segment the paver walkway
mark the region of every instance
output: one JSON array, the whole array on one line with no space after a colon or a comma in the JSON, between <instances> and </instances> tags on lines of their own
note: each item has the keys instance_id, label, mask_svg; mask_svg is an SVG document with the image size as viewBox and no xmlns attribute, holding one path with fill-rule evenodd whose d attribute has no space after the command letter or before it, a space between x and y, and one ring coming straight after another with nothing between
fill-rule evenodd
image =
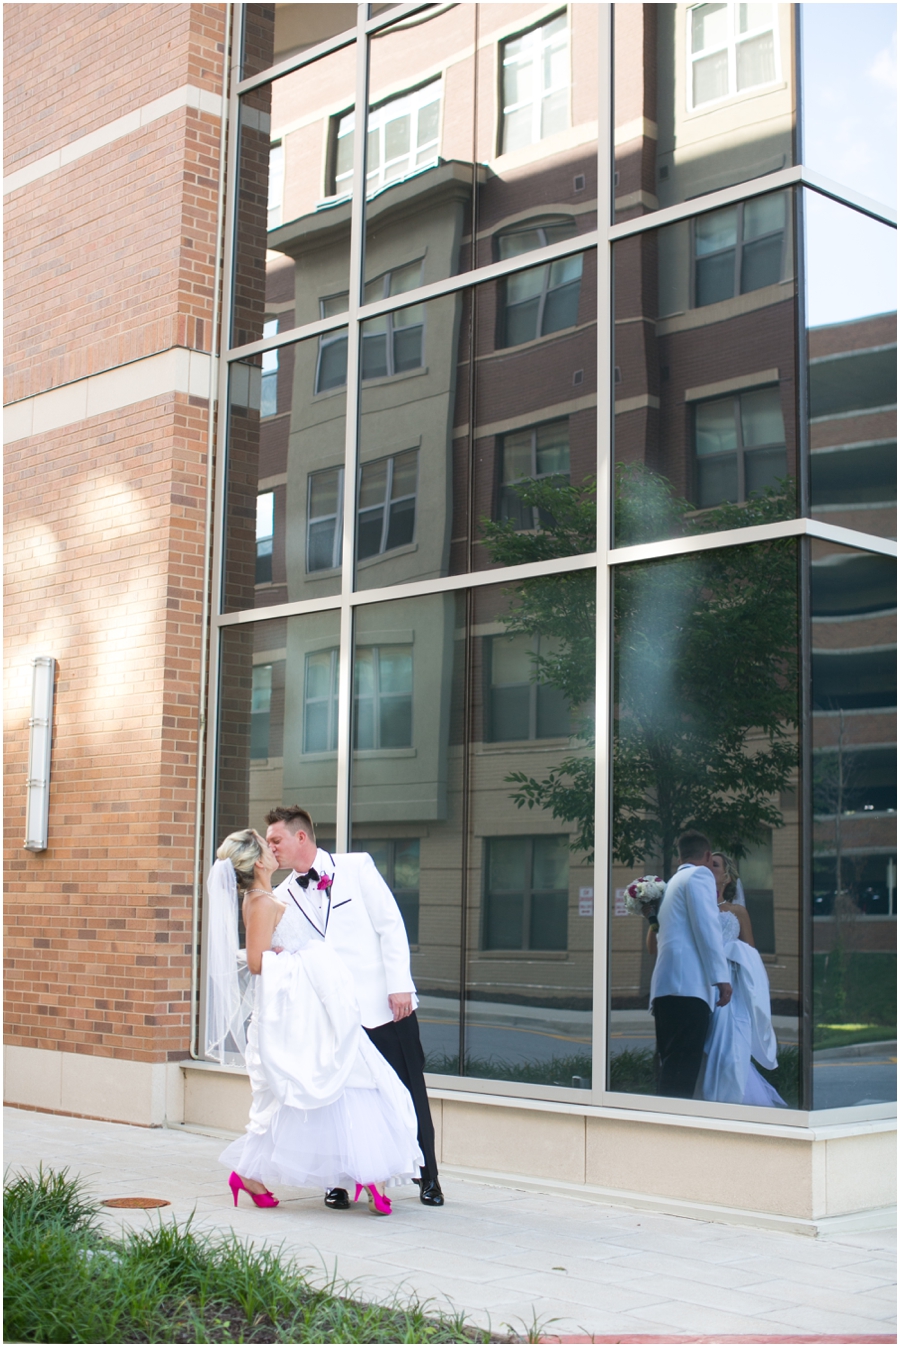
<instances>
[{"instance_id":1,"label":"paver walkway","mask_svg":"<svg viewBox=\"0 0 900 1347\"><path fill-rule=\"evenodd\" d=\"M394 1216L374 1220L362 1206L343 1213L326 1210L320 1195L280 1190L280 1207L258 1211L243 1194L235 1211L218 1156L224 1141L178 1130L152 1130L6 1108L5 1113L6 1166L35 1171L39 1162L82 1176L91 1192L102 1197L144 1196L169 1199L166 1214L183 1220L193 1211L196 1229L232 1231L258 1242L282 1243L316 1279L350 1281L359 1297L380 1302L413 1295L464 1310L472 1323L521 1333L537 1322L548 1336L667 1342L694 1340L793 1341L889 1342L895 1340L896 1233L844 1234L817 1239L626 1210L563 1197L540 1195L448 1177L443 1183L448 1203L443 1209L424 1209L412 1187L395 1190ZM139 1227L158 1216L139 1211L109 1211L109 1222Z\"/></svg>"}]
</instances>

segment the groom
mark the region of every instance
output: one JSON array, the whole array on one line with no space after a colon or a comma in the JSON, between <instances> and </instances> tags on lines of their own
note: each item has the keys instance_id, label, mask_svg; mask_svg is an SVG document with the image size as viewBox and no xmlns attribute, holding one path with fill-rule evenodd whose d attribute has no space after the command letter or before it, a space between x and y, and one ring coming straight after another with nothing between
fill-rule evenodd
<instances>
[{"instance_id":1,"label":"groom","mask_svg":"<svg viewBox=\"0 0 900 1347\"><path fill-rule=\"evenodd\" d=\"M732 993L719 918L710 841L699 831L688 831L677 841L681 865L668 883L659 910L658 952L650 989L650 1008L655 1018L657 1046L660 1059L659 1092L663 1096L693 1098L701 1063L712 1008L729 1003Z\"/></svg>"},{"instance_id":2,"label":"groom","mask_svg":"<svg viewBox=\"0 0 900 1347\"><path fill-rule=\"evenodd\" d=\"M317 847L314 826L308 812L296 806L273 808L266 816L266 839L280 866L293 872L275 891L281 899L295 904L318 935L340 956L352 974L365 1032L410 1092L418 1121L418 1140L425 1162L419 1186L420 1201L426 1206L443 1206L444 1199L437 1175L434 1131L424 1077L424 1058L415 1011L415 988L411 977L409 946L403 919L395 900L368 853L332 854ZM326 1193L325 1204L335 1210L350 1207L347 1190L336 1188Z\"/></svg>"}]
</instances>

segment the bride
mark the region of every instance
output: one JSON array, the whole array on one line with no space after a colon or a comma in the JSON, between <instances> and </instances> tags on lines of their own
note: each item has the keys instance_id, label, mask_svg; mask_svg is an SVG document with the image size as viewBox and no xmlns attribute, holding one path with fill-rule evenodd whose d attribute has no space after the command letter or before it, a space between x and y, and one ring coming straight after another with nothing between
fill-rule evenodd
<instances>
[{"instance_id":1,"label":"bride","mask_svg":"<svg viewBox=\"0 0 900 1347\"><path fill-rule=\"evenodd\" d=\"M356 1201L367 1188L369 1209L378 1216L391 1214L383 1186L411 1181L419 1175L423 1159L418 1146L416 1116L408 1091L362 1030L351 977L340 959L313 932L299 910L275 896L270 882L278 863L264 839L251 828L227 836L208 877L209 913L206 1052L221 1062L246 1063L253 1094L247 1132L223 1151L219 1160L232 1171L228 1180L236 1203L243 1188L258 1207L278 1205L266 1184L327 1189L356 1185ZM246 937L246 968L240 977L238 941L238 896L240 892Z\"/></svg>"},{"instance_id":2,"label":"bride","mask_svg":"<svg viewBox=\"0 0 900 1347\"><path fill-rule=\"evenodd\" d=\"M714 1009L705 1046L706 1062L700 1085L700 1097L708 1100L771 1107L788 1105L759 1072L751 1058L768 1070L777 1067L777 1044L771 1021L769 986L765 968L754 944L751 923L736 865L731 858L720 852L713 852L712 861L724 945L732 976L733 995L729 1003Z\"/></svg>"}]
</instances>

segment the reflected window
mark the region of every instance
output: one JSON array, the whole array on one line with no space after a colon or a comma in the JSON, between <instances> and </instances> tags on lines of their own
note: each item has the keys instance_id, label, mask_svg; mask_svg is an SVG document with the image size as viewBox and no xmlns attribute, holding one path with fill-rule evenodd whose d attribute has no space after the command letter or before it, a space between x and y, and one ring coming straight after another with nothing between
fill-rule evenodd
<instances>
[{"instance_id":1,"label":"reflected window","mask_svg":"<svg viewBox=\"0 0 900 1347\"><path fill-rule=\"evenodd\" d=\"M368 121L367 156L367 195L372 196L381 188L437 163L439 155L442 81L436 78L423 87L370 109ZM333 120L334 130L334 177L331 191L342 196L351 191L355 132L355 109Z\"/></svg>"},{"instance_id":2,"label":"reflected window","mask_svg":"<svg viewBox=\"0 0 900 1347\"><path fill-rule=\"evenodd\" d=\"M811 597L813 619L823 621L844 617L888 614L896 611L896 562L891 558L869 553L838 553L813 561L811 569Z\"/></svg>"},{"instance_id":3,"label":"reflected window","mask_svg":"<svg viewBox=\"0 0 900 1347\"><path fill-rule=\"evenodd\" d=\"M362 326L362 379L368 379L388 376L423 367L425 305L414 305L364 322ZM422 283L422 262L420 260L387 272L365 284L365 303L371 303L415 289Z\"/></svg>"},{"instance_id":4,"label":"reflected window","mask_svg":"<svg viewBox=\"0 0 900 1347\"><path fill-rule=\"evenodd\" d=\"M356 648L354 670L354 748L361 750L407 748L412 746L412 646L383 645Z\"/></svg>"},{"instance_id":5,"label":"reflected window","mask_svg":"<svg viewBox=\"0 0 900 1347\"><path fill-rule=\"evenodd\" d=\"M278 409L277 402L279 359L279 349L263 351L261 369L261 393L260 416L264 417L276 414ZM263 331L263 338L271 338L278 334L278 318L264 322Z\"/></svg>"},{"instance_id":6,"label":"reflected window","mask_svg":"<svg viewBox=\"0 0 900 1347\"><path fill-rule=\"evenodd\" d=\"M364 322L362 327L361 377L366 380L387 377L422 368L424 356L425 305L413 305ZM320 336L316 381L316 393L345 387L347 372L347 329ZM417 288L422 282L422 260L390 270L365 284L364 303L371 303ZM319 300L321 317L331 317L347 311L348 295L344 293Z\"/></svg>"},{"instance_id":7,"label":"reflected window","mask_svg":"<svg viewBox=\"0 0 900 1347\"><path fill-rule=\"evenodd\" d=\"M811 418L830 417L852 412L894 410L897 399L897 355L896 342L857 351L843 351L809 360L809 393Z\"/></svg>"},{"instance_id":8,"label":"reflected window","mask_svg":"<svg viewBox=\"0 0 900 1347\"><path fill-rule=\"evenodd\" d=\"M786 213L786 198L784 194L775 194L740 203L696 218L693 225L694 249L694 307L703 307L777 283L782 279Z\"/></svg>"},{"instance_id":9,"label":"reflected window","mask_svg":"<svg viewBox=\"0 0 900 1347\"><path fill-rule=\"evenodd\" d=\"M583 259L580 254L565 258L509 276L500 284L501 310L499 316L498 347L515 346L575 325L577 321ZM576 232L575 222L570 216L544 221L528 222L497 237L497 250L500 261L509 259L573 236Z\"/></svg>"},{"instance_id":10,"label":"reflected window","mask_svg":"<svg viewBox=\"0 0 900 1347\"><path fill-rule=\"evenodd\" d=\"M568 945L569 838L565 835L529 837L496 837L485 839L485 885L482 948L489 950L566 950Z\"/></svg>"},{"instance_id":11,"label":"reflected window","mask_svg":"<svg viewBox=\"0 0 900 1347\"><path fill-rule=\"evenodd\" d=\"M256 584L270 583L272 579L273 545L274 541L274 492L259 493L256 503L256 556L255 579Z\"/></svg>"},{"instance_id":12,"label":"reflected window","mask_svg":"<svg viewBox=\"0 0 900 1347\"><path fill-rule=\"evenodd\" d=\"M307 572L336 569L341 563L341 520L343 505L343 485L344 473L342 467L329 469L309 475L308 488Z\"/></svg>"},{"instance_id":13,"label":"reflected window","mask_svg":"<svg viewBox=\"0 0 900 1347\"><path fill-rule=\"evenodd\" d=\"M337 648L309 653L306 658L304 694L304 714L303 749L305 753L336 751L337 743L339 653Z\"/></svg>"},{"instance_id":14,"label":"reflected window","mask_svg":"<svg viewBox=\"0 0 900 1347\"><path fill-rule=\"evenodd\" d=\"M570 466L569 419L564 419L499 437L500 478L499 519L513 521L519 530L531 530L550 526L553 521L545 510L523 503L516 489L533 481L553 479L568 483Z\"/></svg>"},{"instance_id":15,"label":"reflected window","mask_svg":"<svg viewBox=\"0 0 900 1347\"><path fill-rule=\"evenodd\" d=\"M418 450L411 451L362 465L360 472L359 499L357 521L357 559L362 560L413 542L415 532Z\"/></svg>"},{"instance_id":16,"label":"reflected window","mask_svg":"<svg viewBox=\"0 0 900 1347\"><path fill-rule=\"evenodd\" d=\"M859 914L870 916L897 917L896 898L897 858L894 850L869 853L851 850L841 855L841 892L848 897ZM813 911L815 916L828 917L833 914L837 895L837 854L824 852L813 859Z\"/></svg>"},{"instance_id":17,"label":"reflected window","mask_svg":"<svg viewBox=\"0 0 900 1347\"><path fill-rule=\"evenodd\" d=\"M740 393L696 404L694 410L694 437L696 472L696 503L701 509L725 502L745 502L750 496L763 494L768 487L776 488L787 473L785 434L780 401L780 391L777 386Z\"/></svg>"},{"instance_id":18,"label":"reflected window","mask_svg":"<svg viewBox=\"0 0 900 1347\"><path fill-rule=\"evenodd\" d=\"M284 147L282 141L271 145L269 153L268 194L268 209L267 226L269 230L275 229L282 224L283 206L284 178L285 174Z\"/></svg>"},{"instance_id":19,"label":"reflected window","mask_svg":"<svg viewBox=\"0 0 900 1347\"><path fill-rule=\"evenodd\" d=\"M273 664L262 664L253 666L252 677L251 706L251 736L250 755L251 759L264 759L269 757L270 728L273 678Z\"/></svg>"},{"instance_id":20,"label":"reflected window","mask_svg":"<svg viewBox=\"0 0 900 1347\"><path fill-rule=\"evenodd\" d=\"M506 153L535 143L567 128L569 124L569 94L570 74L568 16L563 13L526 32L503 43L501 49L503 102L500 153Z\"/></svg>"},{"instance_id":21,"label":"reflected window","mask_svg":"<svg viewBox=\"0 0 900 1347\"><path fill-rule=\"evenodd\" d=\"M554 643L546 638L521 634L512 636L500 635L485 640L486 671L488 687L486 741L497 742L565 737L572 733L570 708L562 691L552 684L538 681L538 659L554 653Z\"/></svg>"},{"instance_id":22,"label":"reflected window","mask_svg":"<svg viewBox=\"0 0 900 1347\"><path fill-rule=\"evenodd\" d=\"M778 78L778 58L776 32L776 6L770 3L741 3L737 4L701 4L688 10L690 66L689 79L689 107L697 108L773 82Z\"/></svg>"},{"instance_id":23,"label":"reflected window","mask_svg":"<svg viewBox=\"0 0 900 1347\"><path fill-rule=\"evenodd\" d=\"M319 338L315 388L316 393L326 392L333 389L342 388L346 385L347 357L347 332L345 327L336 331L325 333ZM347 311L349 296L345 293L320 299L320 318L329 318Z\"/></svg>"},{"instance_id":24,"label":"reflected window","mask_svg":"<svg viewBox=\"0 0 900 1347\"><path fill-rule=\"evenodd\" d=\"M896 685L897 651L895 644L844 650L815 649L812 655L813 711L896 709Z\"/></svg>"},{"instance_id":25,"label":"reflected window","mask_svg":"<svg viewBox=\"0 0 900 1347\"><path fill-rule=\"evenodd\" d=\"M839 745L833 749L818 750L814 753L813 772L813 807L817 818L845 817L849 815L895 813L897 802L897 757L895 745L874 748L846 747Z\"/></svg>"},{"instance_id":26,"label":"reflected window","mask_svg":"<svg viewBox=\"0 0 900 1347\"><path fill-rule=\"evenodd\" d=\"M419 943L420 854L420 840L416 839L360 839L353 842L352 851L370 853L379 872L391 890L403 917L408 939L412 946Z\"/></svg>"}]
</instances>

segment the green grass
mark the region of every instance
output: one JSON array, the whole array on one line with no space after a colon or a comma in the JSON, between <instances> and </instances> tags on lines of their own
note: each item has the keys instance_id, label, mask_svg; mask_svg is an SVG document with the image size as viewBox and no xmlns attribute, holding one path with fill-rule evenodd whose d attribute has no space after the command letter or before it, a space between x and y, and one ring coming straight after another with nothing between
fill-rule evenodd
<instances>
[{"instance_id":1,"label":"green grass","mask_svg":"<svg viewBox=\"0 0 900 1347\"><path fill-rule=\"evenodd\" d=\"M471 1077L536 1084L573 1087L573 1078L581 1077L582 1085L575 1084L575 1088L589 1088L592 1075L592 1059L590 1053L579 1053L572 1055L509 1065L492 1058L482 1058L466 1055L464 1074ZM459 1055L431 1053L426 1056L425 1070L437 1074L459 1075Z\"/></svg>"},{"instance_id":2,"label":"green grass","mask_svg":"<svg viewBox=\"0 0 900 1347\"><path fill-rule=\"evenodd\" d=\"M509 1341L468 1327L462 1318L444 1315L419 1302L383 1307L360 1302L346 1285L313 1286L307 1269L298 1269L282 1251L245 1245L235 1235L215 1239L193 1231L190 1224L159 1219L147 1229L114 1237L103 1235L98 1206L68 1173L40 1170L37 1176L16 1175L4 1190L4 1341L46 1343L457 1343Z\"/></svg>"},{"instance_id":3,"label":"green grass","mask_svg":"<svg viewBox=\"0 0 900 1347\"><path fill-rule=\"evenodd\" d=\"M888 1042L896 1040L896 1026L849 1024L826 1025L820 1024L815 1026L814 1037L814 1049L818 1050L869 1043Z\"/></svg>"},{"instance_id":4,"label":"green grass","mask_svg":"<svg viewBox=\"0 0 900 1347\"><path fill-rule=\"evenodd\" d=\"M813 983L813 1003L816 1020L815 1047L826 1046L819 1042L819 1027L843 1025L880 1026L896 1030L897 991L896 987L897 961L895 952L866 952L837 949L828 953L814 954Z\"/></svg>"}]
</instances>

